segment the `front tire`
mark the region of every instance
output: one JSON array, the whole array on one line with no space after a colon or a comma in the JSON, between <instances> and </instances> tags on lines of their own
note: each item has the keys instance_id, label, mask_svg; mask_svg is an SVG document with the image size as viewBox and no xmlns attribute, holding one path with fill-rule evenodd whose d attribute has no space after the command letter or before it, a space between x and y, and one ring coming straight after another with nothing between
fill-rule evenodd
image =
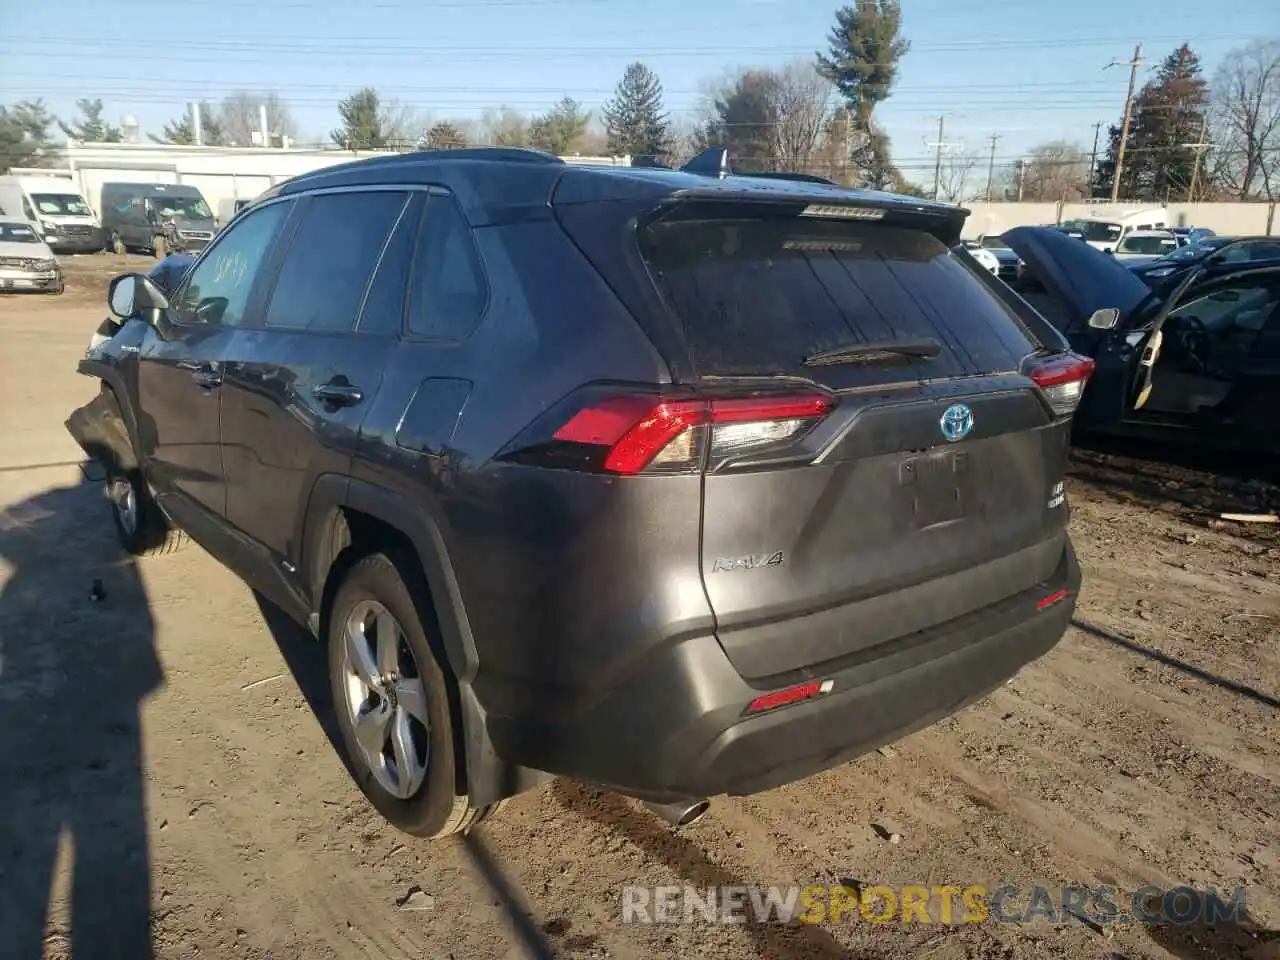
<instances>
[{"instance_id":1,"label":"front tire","mask_svg":"<svg viewBox=\"0 0 1280 960\"><path fill-rule=\"evenodd\" d=\"M497 806L474 808L466 795L457 794L458 766L462 759L457 748L446 677L429 644L415 603L397 562L381 552L360 559L345 573L330 609L326 632L331 690L349 771L374 808L396 828L419 837L435 839L462 832L489 815Z\"/></svg>"},{"instance_id":2,"label":"front tire","mask_svg":"<svg viewBox=\"0 0 1280 960\"><path fill-rule=\"evenodd\" d=\"M180 548L186 541L185 534L169 525L137 470L121 474L113 474L106 480L106 491L118 540L126 551L137 556L171 553Z\"/></svg>"}]
</instances>

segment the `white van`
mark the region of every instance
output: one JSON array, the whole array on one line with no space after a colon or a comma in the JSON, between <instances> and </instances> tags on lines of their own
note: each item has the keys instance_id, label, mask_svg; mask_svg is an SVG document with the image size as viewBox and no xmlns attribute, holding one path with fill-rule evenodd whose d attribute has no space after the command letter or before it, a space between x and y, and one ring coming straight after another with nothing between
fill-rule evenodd
<instances>
[{"instance_id":1,"label":"white van","mask_svg":"<svg viewBox=\"0 0 1280 960\"><path fill-rule=\"evenodd\" d=\"M1118 211L1112 215L1093 216L1065 221L1059 224L1057 228L1074 233L1079 233L1088 244L1105 252L1113 252L1120 241L1132 231L1164 230L1168 225L1169 215L1166 208L1153 208L1126 213Z\"/></svg>"},{"instance_id":2,"label":"white van","mask_svg":"<svg viewBox=\"0 0 1280 960\"><path fill-rule=\"evenodd\" d=\"M80 253L103 250L103 238L100 222L71 178L52 176L2 176L0 180L0 215L24 218L36 224L43 239L54 252Z\"/></svg>"}]
</instances>

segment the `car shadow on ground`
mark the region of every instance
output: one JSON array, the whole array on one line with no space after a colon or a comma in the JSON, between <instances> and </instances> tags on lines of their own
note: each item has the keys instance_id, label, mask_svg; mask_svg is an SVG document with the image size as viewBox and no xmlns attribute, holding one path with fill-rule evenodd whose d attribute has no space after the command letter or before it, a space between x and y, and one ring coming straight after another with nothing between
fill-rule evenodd
<instances>
[{"instance_id":1,"label":"car shadow on ground","mask_svg":"<svg viewBox=\"0 0 1280 960\"><path fill-rule=\"evenodd\" d=\"M1280 710L1280 699L1255 688L1206 671L1187 662L1152 648L1108 629L1076 617L1071 620L1072 625L1088 634L1151 660L1173 668L1204 682L1239 695L1275 710Z\"/></svg>"},{"instance_id":2,"label":"car shadow on ground","mask_svg":"<svg viewBox=\"0 0 1280 960\"><path fill-rule=\"evenodd\" d=\"M146 823L140 705L163 684L148 599L137 565L116 546L97 485L86 482L48 491L0 511L0 943L0 954L17 957L63 956L146 960L153 955L150 932L150 850ZM60 850L71 858L67 925L49 920Z\"/></svg>"},{"instance_id":3,"label":"car shadow on ground","mask_svg":"<svg viewBox=\"0 0 1280 960\"><path fill-rule=\"evenodd\" d=\"M1273 513L1280 509L1280 475L1274 458L1264 458L1113 438L1077 438L1068 467L1068 476L1105 491L1117 499L1194 521L1216 520L1221 513ZM1279 529L1275 524L1256 528L1264 535Z\"/></svg>"},{"instance_id":4,"label":"car shadow on ground","mask_svg":"<svg viewBox=\"0 0 1280 960\"><path fill-rule=\"evenodd\" d=\"M337 756L349 772L327 673L327 661L323 644L263 595L255 592L254 597L266 625L299 689ZM511 933L532 960L549 960L557 955L549 942L531 922L527 896L478 834L458 838L463 854L504 913Z\"/></svg>"},{"instance_id":5,"label":"car shadow on ground","mask_svg":"<svg viewBox=\"0 0 1280 960\"><path fill-rule=\"evenodd\" d=\"M1209 923L1203 920L1182 924L1162 924L1148 925L1145 929L1152 942L1178 960L1255 960L1267 960L1280 954L1271 951L1280 951L1280 930L1264 930L1243 908L1239 918ZM1160 904L1148 900L1147 908L1154 912L1160 912ZM1185 909L1191 901L1186 901L1178 909ZM1229 897L1230 891L1218 891Z\"/></svg>"},{"instance_id":6,"label":"car shadow on ground","mask_svg":"<svg viewBox=\"0 0 1280 960\"><path fill-rule=\"evenodd\" d=\"M746 883L709 858L693 839L675 831L650 813L619 796L565 780L557 780L550 792L566 808L620 835L654 860L663 864L694 887L705 888L745 887ZM753 942L756 956L764 960L794 960L801 957L813 960L877 960L878 954L852 953L838 943L826 929L816 925L769 922L748 917L739 927Z\"/></svg>"}]
</instances>

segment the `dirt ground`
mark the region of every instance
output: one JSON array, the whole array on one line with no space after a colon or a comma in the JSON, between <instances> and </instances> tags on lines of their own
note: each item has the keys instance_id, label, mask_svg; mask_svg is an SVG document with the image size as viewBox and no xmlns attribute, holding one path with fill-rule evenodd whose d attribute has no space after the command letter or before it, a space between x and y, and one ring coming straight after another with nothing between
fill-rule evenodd
<instances>
[{"instance_id":1,"label":"dirt ground","mask_svg":"<svg viewBox=\"0 0 1280 960\"><path fill-rule=\"evenodd\" d=\"M520 917L560 956L610 958L1093 958L1277 956L1280 919L1280 527L1217 520L1221 511L1280 508L1280 489L1108 451L1079 451L1067 483L1073 535L1087 577L1075 627L1058 647L985 701L888 749L800 783L747 799L718 798L706 819L676 834L633 802L564 781L519 797L468 840L427 845L385 826L349 781L326 733L327 699L319 646L257 604L251 592L198 548L133 563L117 550L99 488L82 480L62 419L96 389L74 366L104 310L104 286L124 258L102 256L69 261L70 289L62 297L14 296L0 300L0 834L0 958L99 956L182 958L502 958L540 955L512 934ZM1115 884L1122 900L1141 884L1247 887L1248 922L1211 928L1061 922L952 924L876 923L855 916L830 925L622 923L623 886L785 884L1030 885ZM97 578L106 597L90 599Z\"/></svg>"}]
</instances>

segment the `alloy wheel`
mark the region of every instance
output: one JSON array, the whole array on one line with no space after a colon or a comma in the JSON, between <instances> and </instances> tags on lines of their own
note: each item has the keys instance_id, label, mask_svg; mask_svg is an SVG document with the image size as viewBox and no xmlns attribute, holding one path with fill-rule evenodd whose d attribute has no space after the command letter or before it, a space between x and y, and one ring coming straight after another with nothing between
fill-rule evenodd
<instances>
[{"instance_id":1,"label":"alloy wheel","mask_svg":"<svg viewBox=\"0 0 1280 960\"><path fill-rule=\"evenodd\" d=\"M138 505L136 492L132 483L127 478L120 477L112 479L107 488L107 494L118 521L126 535L131 536L135 534L138 528Z\"/></svg>"},{"instance_id":2,"label":"alloy wheel","mask_svg":"<svg viewBox=\"0 0 1280 960\"><path fill-rule=\"evenodd\" d=\"M343 682L345 706L358 748L378 784L396 799L409 799L421 787L426 775L429 756L429 724L426 692L418 665L400 624L384 605L373 599L358 602L351 610L344 625Z\"/></svg>"}]
</instances>

